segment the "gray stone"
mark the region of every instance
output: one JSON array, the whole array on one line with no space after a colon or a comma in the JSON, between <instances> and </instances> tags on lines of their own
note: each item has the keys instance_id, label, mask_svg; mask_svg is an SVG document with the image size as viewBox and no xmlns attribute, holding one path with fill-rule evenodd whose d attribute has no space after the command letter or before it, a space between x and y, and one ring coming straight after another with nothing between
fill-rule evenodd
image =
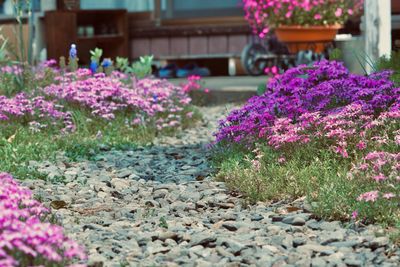
<instances>
[{"instance_id":1,"label":"gray stone","mask_svg":"<svg viewBox=\"0 0 400 267\"><path fill-rule=\"evenodd\" d=\"M310 251L321 253L332 251L336 250L335 249L334 247L328 246L324 246L316 244L307 244L297 247L297 251L301 253L301 252L305 252Z\"/></svg>"},{"instance_id":2,"label":"gray stone","mask_svg":"<svg viewBox=\"0 0 400 267\"><path fill-rule=\"evenodd\" d=\"M369 247L373 248L371 249L376 249L380 247L384 247L388 245L389 243L389 238L385 236L386 237L377 237L372 240L369 244Z\"/></svg>"},{"instance_id":3,"label":"gray stone","mask_svg":"<svg viewBox=\"0 0 400 267\"><path fill-rule=\"evenodd\" d=\"M229 248L228 251L233 252L231 253L236 254L238 253L246 247L246 246L239 242L235 240L228 238L218 238L216 244L217 242L217 246L225 246Z\"/></svg>"},{"instance_id":4,"label":"gray stone","mask_svg":"<svg viewBox=\"0 0 400 267\"><path fill-rule=\"evenodd\" d=\"M304 238L302 237L298 237L300 238L294 238L293 241L293 247L295 247L295 248L302 245L306 244L307 240Z\"/></svg>"},{"instance_id":5,"label":"gray stone","mask_svg":"<svg viewBox=\"0 0 400 267\"><path fill-rule=\"evenodd\" d=\"M321 223L319 228L322 230L327 231L331 231L340 230L341 228L341 222L337 221L332 221L334 222L323 222Z\"/></svg>"},{"instance_id":6,"label":"gray stone","mask_svg":"<svg viewBox=\"0 0 400 267\"><path fill-rule=\"evenodd\" d=\"M117 173L117 177L120 178L124 178L129 177L132 173L132 171L128 169L123 169L125 170L122 170Z\"/></svg>"},{"instance_id":7,"label":"gray stone","mask_svg":"<svg viewBox=\"0 0 400 267\"><path fill-rule=\"evenodd\" d=\"M208 234L205 234L201 233L194 236L193 235L191 239L190 246L204 245L202 246L206 247L209 243L214 242L218 239L214 236L208 236Z\"/></svg>"},{"instance_id":8,"label":"gray stone","mask_svg":"<svg viewBox=\"0 0 400 267\"><path fill-rule=\"evenodd\" d=\"M345 264L350 267L358 267L363 266L363 262L360 260L352 258L346 258L344 261Z\"/></svg>"},{"instance_id":9,"label":"gray stone","mask_svg":"<svg viewBox=\"0 0 400 267\"><path fill-rule=\"evenodd\" d=\"M327 263L326 262L326 261L321 258L313 258L311 262L311 266L314 267L325 267Z\"/></svg>"},{"instance_id":10,"label":"gray stone","mask_svg":"<svg viewBox=\"0 0 400 267\"><path fill-rule=\"evenodd\" d=\"M355 247L360 244L360 242L356 240L349 240L349 241L333 242L329 243L330 246L339 247Z\"/></svg>"},{"instance_id":11,"label":"gray stone","mask_svg":"<svg viewBox=\"0 0 400 267\"><path fill-rule=\"evenodd\" d=\"M283 218L282 222L286 224L288 224L296 226L301 226L305 225L306 221L303 217L297 216L289 216L291 217L287 217Z\"/></svg>"}]
</instances>

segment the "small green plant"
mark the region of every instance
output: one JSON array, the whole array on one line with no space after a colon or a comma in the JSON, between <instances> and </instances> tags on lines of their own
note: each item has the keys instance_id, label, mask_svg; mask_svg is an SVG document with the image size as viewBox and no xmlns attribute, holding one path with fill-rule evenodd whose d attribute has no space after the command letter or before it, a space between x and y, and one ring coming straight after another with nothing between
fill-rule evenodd
<instances>
[{"instance_id":1,"label":"small green plant","mask_svg":"<svg viewBox=\"0 0 400 267\"><path fill-rule=\"evenodd\" d=\"M336 48L331 51L330 50L329 56L329 60L333 60L342 61L343 59L343 52L338 48Z\"/></svg>"},{"instance_id":2,"label":"small green plant","mask_svg":"<svg viewBox=\"0 0 400 267\"><path fill-rule=\"evenodd\" d=\"M165 217L161 217L160 219L159 226L160 227L167 229L168 229L168 225L166 220Z\"/></svg>"},{"instance_id":3,"label":"small green plant","mask_svg":"<svg viewBox=\"0 0 400 267\"><path fill-rule=\"evenodd\" d=\"M116 58L116 68L121 71L126 73L129 69L130 68L129 65L129 60L127 58L117 57Z\"/></svg>"},{"instance_id":4,"label":"small green plant","mask_svg":"<svg viewBox=\"0 0 400 267\"><path fill-rule=\"evenodd\" d=\"M152 217L156 216L156 211L155 209L150 207L151 206L145 206L147 207L142 210L141 211L141 217L144 219L152 218Z\"/></svg>"},{"instance_id":5,"label":"small green plant","mask_svg":"<svg viewBox=\"0 0 400 267\"><path fill-rule=\"evenodd\" d=\"M266 92L266 83L264 83L260 84L257 88L257 95L261 96L262 95Z\"/></svg>"},{"instance_id":6,"label":"small green plant","mask_svg":"<svg viewBox=\"0 0 400 267\"><path fill-rule=\"evenodd\" d=\"M100 61L103 54L103 50L99 48L95 48L94 50L90 50L91 57L91 61L97 62L97 64L100 64Z\"/></svg>"},{"instance_id":7,"label":"small green plant","mask_svg":"<svg viewBox=\"0 0 400 267\"><path fill-rule=\"evenodd\" d=\"M125 259L124 258L121 262L120 260L119 266L120 264L120 267L126 267L130 266L129 261Z\"/></svg>"},{"instance_id":8,"label":"small green plant","mask_svg":"<svg viewBox=\"0 0 400 267\"><path fill-rule=\"evenodd\" d=\"M143 78L151 74L152 73L152 69L153 55L152 56L148 56L140 57L139 61L134 62L131 67L131 72L136 75L139 79L142 78Z\"/></svg>"},{"instance_id":9,"label":"small green plant","mask_svg":"<svg viewBox=\"0 0 400 267\"><path fill-rule=\"evenodd\" d=\"M384 56L379 59L374 65L374 69L378 71L385 70L391 70L394 72L391 78L398 85L400 85L400 51L393 51L390 57Z\"/></svg>"}]
</instances>

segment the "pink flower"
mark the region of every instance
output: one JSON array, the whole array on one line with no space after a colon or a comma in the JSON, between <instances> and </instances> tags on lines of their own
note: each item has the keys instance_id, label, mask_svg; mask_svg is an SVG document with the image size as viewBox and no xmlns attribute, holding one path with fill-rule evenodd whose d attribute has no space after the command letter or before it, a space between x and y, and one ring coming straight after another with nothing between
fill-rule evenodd
<instances>
[{"instance_id":1,"label":"pink flower","mask_svg":"<svg viewBox=\"0 0 400 267\"><path fill-rule=\"evenodd\" d=\"M352 212L352 216L351 216L353 220L357 220L356 219L358 215L358 211L356 210Z\"/></svg>"},{"instance_id":2,"label":"pink flower","mask_svg":"<svg viewBox=\"0 0 400 267\"><path fill-rule=\"evenodd\" d=\"M383 193L383 198L388 199L394 198L395 196L395 194L391 193L385 193L384 195Z\"/></svg>"},{"instance_id":3,"label":"pink flower","mask_svg":"<svg viewBox=\"0 0 400 267\"><path fill-rule=\"evenodd\" d=\"M381 181L385 180L386 178L384 174L380 173L379 175L375 175L373 178L374 180L378 182Z\"/></svg>"},{"instance_id":4,"label":"pink flower","mask_svg":"<svg viewBox=\"0 0 400 267\"><path fill-rule=\"evenodd\" d=\"M64 235L62 227L52 224L47 221L49 210L45 208L42 204L33 199L32 192L27 188L21 186L14 180L12 176L6 173L0 173L0 241L0 266L19 266L16 260L24 260L24 258L42 258L43 267L55 262L61 263L73 259L86 259L86 255L78 244ZM13 259L14 255L18 255L18 259ZM17 254L12 252L19 252Z\"/></svg>"},{"instance_id":5,"label":"pink flower","mask_svg":"<svg viewBox=\"0 0 400 267\"><path fill-rule=\"evenodd\" d=\"M361 141L355 146L360 150L364 150L366 147L366 146L365 142Z\"/></svg>"},{"instance_id":6,"label":"pink flower","mask_svg":"<svg viewBox=\"0 0 400 267\"><path fill-rule=\"evenodd\" d=\"M362 201L365 200L367 202L375 202L378 198L378 191L369 191L371 192L367 192L360 195L357 199L358 201Z\"/></svg>"},{"instance_id":7,"label":"pink flower","mask_svg":"<svg viewBox=\"0 0 400 267\"><path fill-rule=\"evenodd\" d=\"M348 11L347 11L349 15L353 15L354 13L352 9L348 9Z\"/></svg>"},{"instance_id":8,"label":"pink flower","mask_svg":"<svg viewBox=\"0 0 400 267\"><path fill-rule=\"evenodd\" d=\"M131 122L136 125L141 124L141 119L140 118L136 118Z\"/></svg>"},{"instance_id":9,"label":"pink flower","mask_svg":"<svg viewBox=\"0 0 400 267\"><path fill-rule=\"evenodd\" d=\"M369 166L368 164L364 163L362 165L361 163L358 167L358 169L363 171L368 170Z\"/></svg>"},{"instance_id":10,"label":"pink flower","mask_svg":"<svg viewBox=\"0 0 400 267\"><path fill-rule=\"evenodd\" d=\"M323 19L322 18L322 16L321 15L317 13L317 14L314 15L314 19L317 20Z\"/></svg>"},{"instance_id":11,"label":"pink flower","mask_svg":"<svg viewBox=\"0 0 400 267\"><path fill-rule=\"evenodd\" d=\"M335 16L338 17L342 16L343 12L342 8L337 8L337 10L335 12Z\"/></svg>"}]
</instances>

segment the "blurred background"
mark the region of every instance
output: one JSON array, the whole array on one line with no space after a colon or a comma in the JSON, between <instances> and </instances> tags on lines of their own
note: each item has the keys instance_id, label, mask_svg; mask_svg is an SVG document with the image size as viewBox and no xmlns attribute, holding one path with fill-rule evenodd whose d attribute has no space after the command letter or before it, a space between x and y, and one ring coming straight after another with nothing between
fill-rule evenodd
<instances>
[{"instance_id":1,"label":"blurred background","mask_svg":"<svg viewBox=\"0 0 400 267\"><path fill-rule=\"evenodd\" d=\"M207 68L212 76L239 75L246 74L242 67L241 56L244 47L250 43L261 42L253 35L249 26L244 18L240 0L227 0L221 1L207 0L51 0L31 0L34 13L30 18L34 20L33 53L36 61L51 58L57 59L61 56L66 55L71 43L76 43L78 47L82 64L87 64L89 51L95 47L102 47L106 57L123 56L133 60L145 55L154 55L154 60L156 67L161 67L171 63L181 67L190 64ZM360 29L361 18L356 18L345 25L339 34L347 34L337 39L337 46L350 56L352 51L363 49L362 31ZM15 32L13 28L16 24L13 14L12 0L0 0L0 22L3 32L10 40L15 42ZM395 50L400 48L400 1L392 0L392 46ZM24 35L28 43L28 13L24 17ZM355 60L349 59L348 64L352 64ZM357 68L355 64L349 68Z\"/></svg>"}]
</instances>

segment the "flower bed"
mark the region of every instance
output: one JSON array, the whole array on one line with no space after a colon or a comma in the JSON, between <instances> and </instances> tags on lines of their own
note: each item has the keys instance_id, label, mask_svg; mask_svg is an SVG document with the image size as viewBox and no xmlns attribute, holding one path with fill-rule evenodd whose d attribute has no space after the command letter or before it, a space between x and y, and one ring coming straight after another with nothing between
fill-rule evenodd
<instances>
[{"instance_id":1,"label":"flower bed","mask_svg":"<svg viewBox=\"0 0 400 267\"><path fill-rule=\"evenodd\" d=\"M52 126L56 126L63 127L62 132L70 132L74 130L74 126L71 117L71 113L67 112L63 112L63 106L55 104L54 101L46 101L43 96L31 97L24 93L20 93L14 97L10 98L0 95L0 124L4 125L11 122L16 123L28 124L35 131Z\"/></svg>"},{"instance_id":2,"label":"flower bed","mask_svg":"<svg viewBox=\"0 0 400 267\"><path fill-rule=\"evenodd\" d=\"M0 222L0 266L9 266L65 266L73 260L84 260L86 256L81 247L74 241L65 236L62 227L50 223L47 219L49 211L41 204L32 198L32 193L28 189L21 186L14 180L12 176L6 173L0 173L0 211L1 215Z\"/></svg>"},{"instance_id":3,"label":"flower bed","mask_svg":"<svg viewBox=\"0 0 400 267\"><path fill-rule=\"evenodd\" d=\"M11 77L8 84L2 84L6 90L0 89L0 154L5 156L0 159L0 170L11 173L20 178L30 177L32 172L37 176L40 176L25 163L29 161L52 157L57 150L62 150L74 160L83 157L88 157L101 147L110 147L127 148L140 144L149 144L157 134L173 134L180 129L188 127L199 119L199 113L190 105L191 99L188 92L193 86L193 81L183 88L174 85L165 80L161 80L150 77L138 79L131 74L114 71L107 69L107 73L93 73L88 69L77 69L73 71L68 71L68 67L61 65L59 69L54 67L54 61L49 61L35 68L25 67L22 73L14 74L8 72L15 69L12 66L5 68L6 75ZM21 87L14 81L24 81L28 87ZM63 138L67 133L69 138Z\"/></svg>"},{"instance_id":4,"label":"flower bed","mask_svg":"<svg viewBox=\"0 0 400 267\"><path fill-rule=\"evenodd\" d=\"M54 97L60 101L78 105L80 107L88 109L94 117L99 117L108 120L114 119L117 113L123 113L132 124L143 124L157 120L157 128L160 130L167 127L175 127L181 124L181 113L191 100L184 90L171 84L167 81L147 78L139 80L135 80L130 84L123 83L119 78L121 74L116 72L109 77L102 73L96 74L92 76L90 70L82 69L76 72L76 77L62 77L59 83L45 87L43 91L48 96Z\"/></svg>"},{"instance_id":5,"label":"flower bed","mask_svg":"<svg viewBox=\"0 0 400 267\"><path fill-rule=\"evenodd\" d=\"M400 210L397 204L400 198L399 158L400 138L400 90L390 79L391 71L386 71L366 76L351 74L338 62L321 61L310 67L300 66L289 70L284 74L268 83L266 93L250 99L244 107L231 113L225 120L221 121L220 128L216 135L216 149L224 148L235 149L240 148L241 153L253 156L250 167L245 164L243 173L233 174L238 168L229 171L227 166L222 173L226 180L238 179L249 168L254 171L247 171L247 178L258 180L258 189L246 189L254 198L261 197L275 198L269 186L276 189L276 196L296 197L307 193L310 200L319 201L319 208L315 209L324 217L348 218L351 212L357 213L360 220L395 223L400 220ZM335 208L330 202L337 197L343 206ZM243 183L233 182L236 186L244 186L244 178ZM287 183L292 183L293 190L287 187ZM373 202L375 209L369 207ZM263 190L267 193L262 197ZM253 194L258 190L258 196ZM258 148L252 153L253 148Z\"/></svg>"},{"instance_id":6,"label":"flower bed","mask_svg":"<svg viewBox=\"0 0 400 267\"><path fill-rule=\"evenodd\" d=\"M242 109L233 111L226 119L221 122L221 126L217 136L218 141L226 140L240 142L250 138L251 142L268 127L278 118L287 118L295 122L303 114L307 112L319 112L323 115L338 112L347 105L353 103L360 104L365 114L376 114L386 109L397 111L400 107L400 88L396 88L389 78L391 73L388 71L372 75L367 77L350 73L341 63L329 61L321 61L310 67L304 65L288 70L284 74L268 83L265 95L253 97Z\"/></svg>"}]
</instances>

